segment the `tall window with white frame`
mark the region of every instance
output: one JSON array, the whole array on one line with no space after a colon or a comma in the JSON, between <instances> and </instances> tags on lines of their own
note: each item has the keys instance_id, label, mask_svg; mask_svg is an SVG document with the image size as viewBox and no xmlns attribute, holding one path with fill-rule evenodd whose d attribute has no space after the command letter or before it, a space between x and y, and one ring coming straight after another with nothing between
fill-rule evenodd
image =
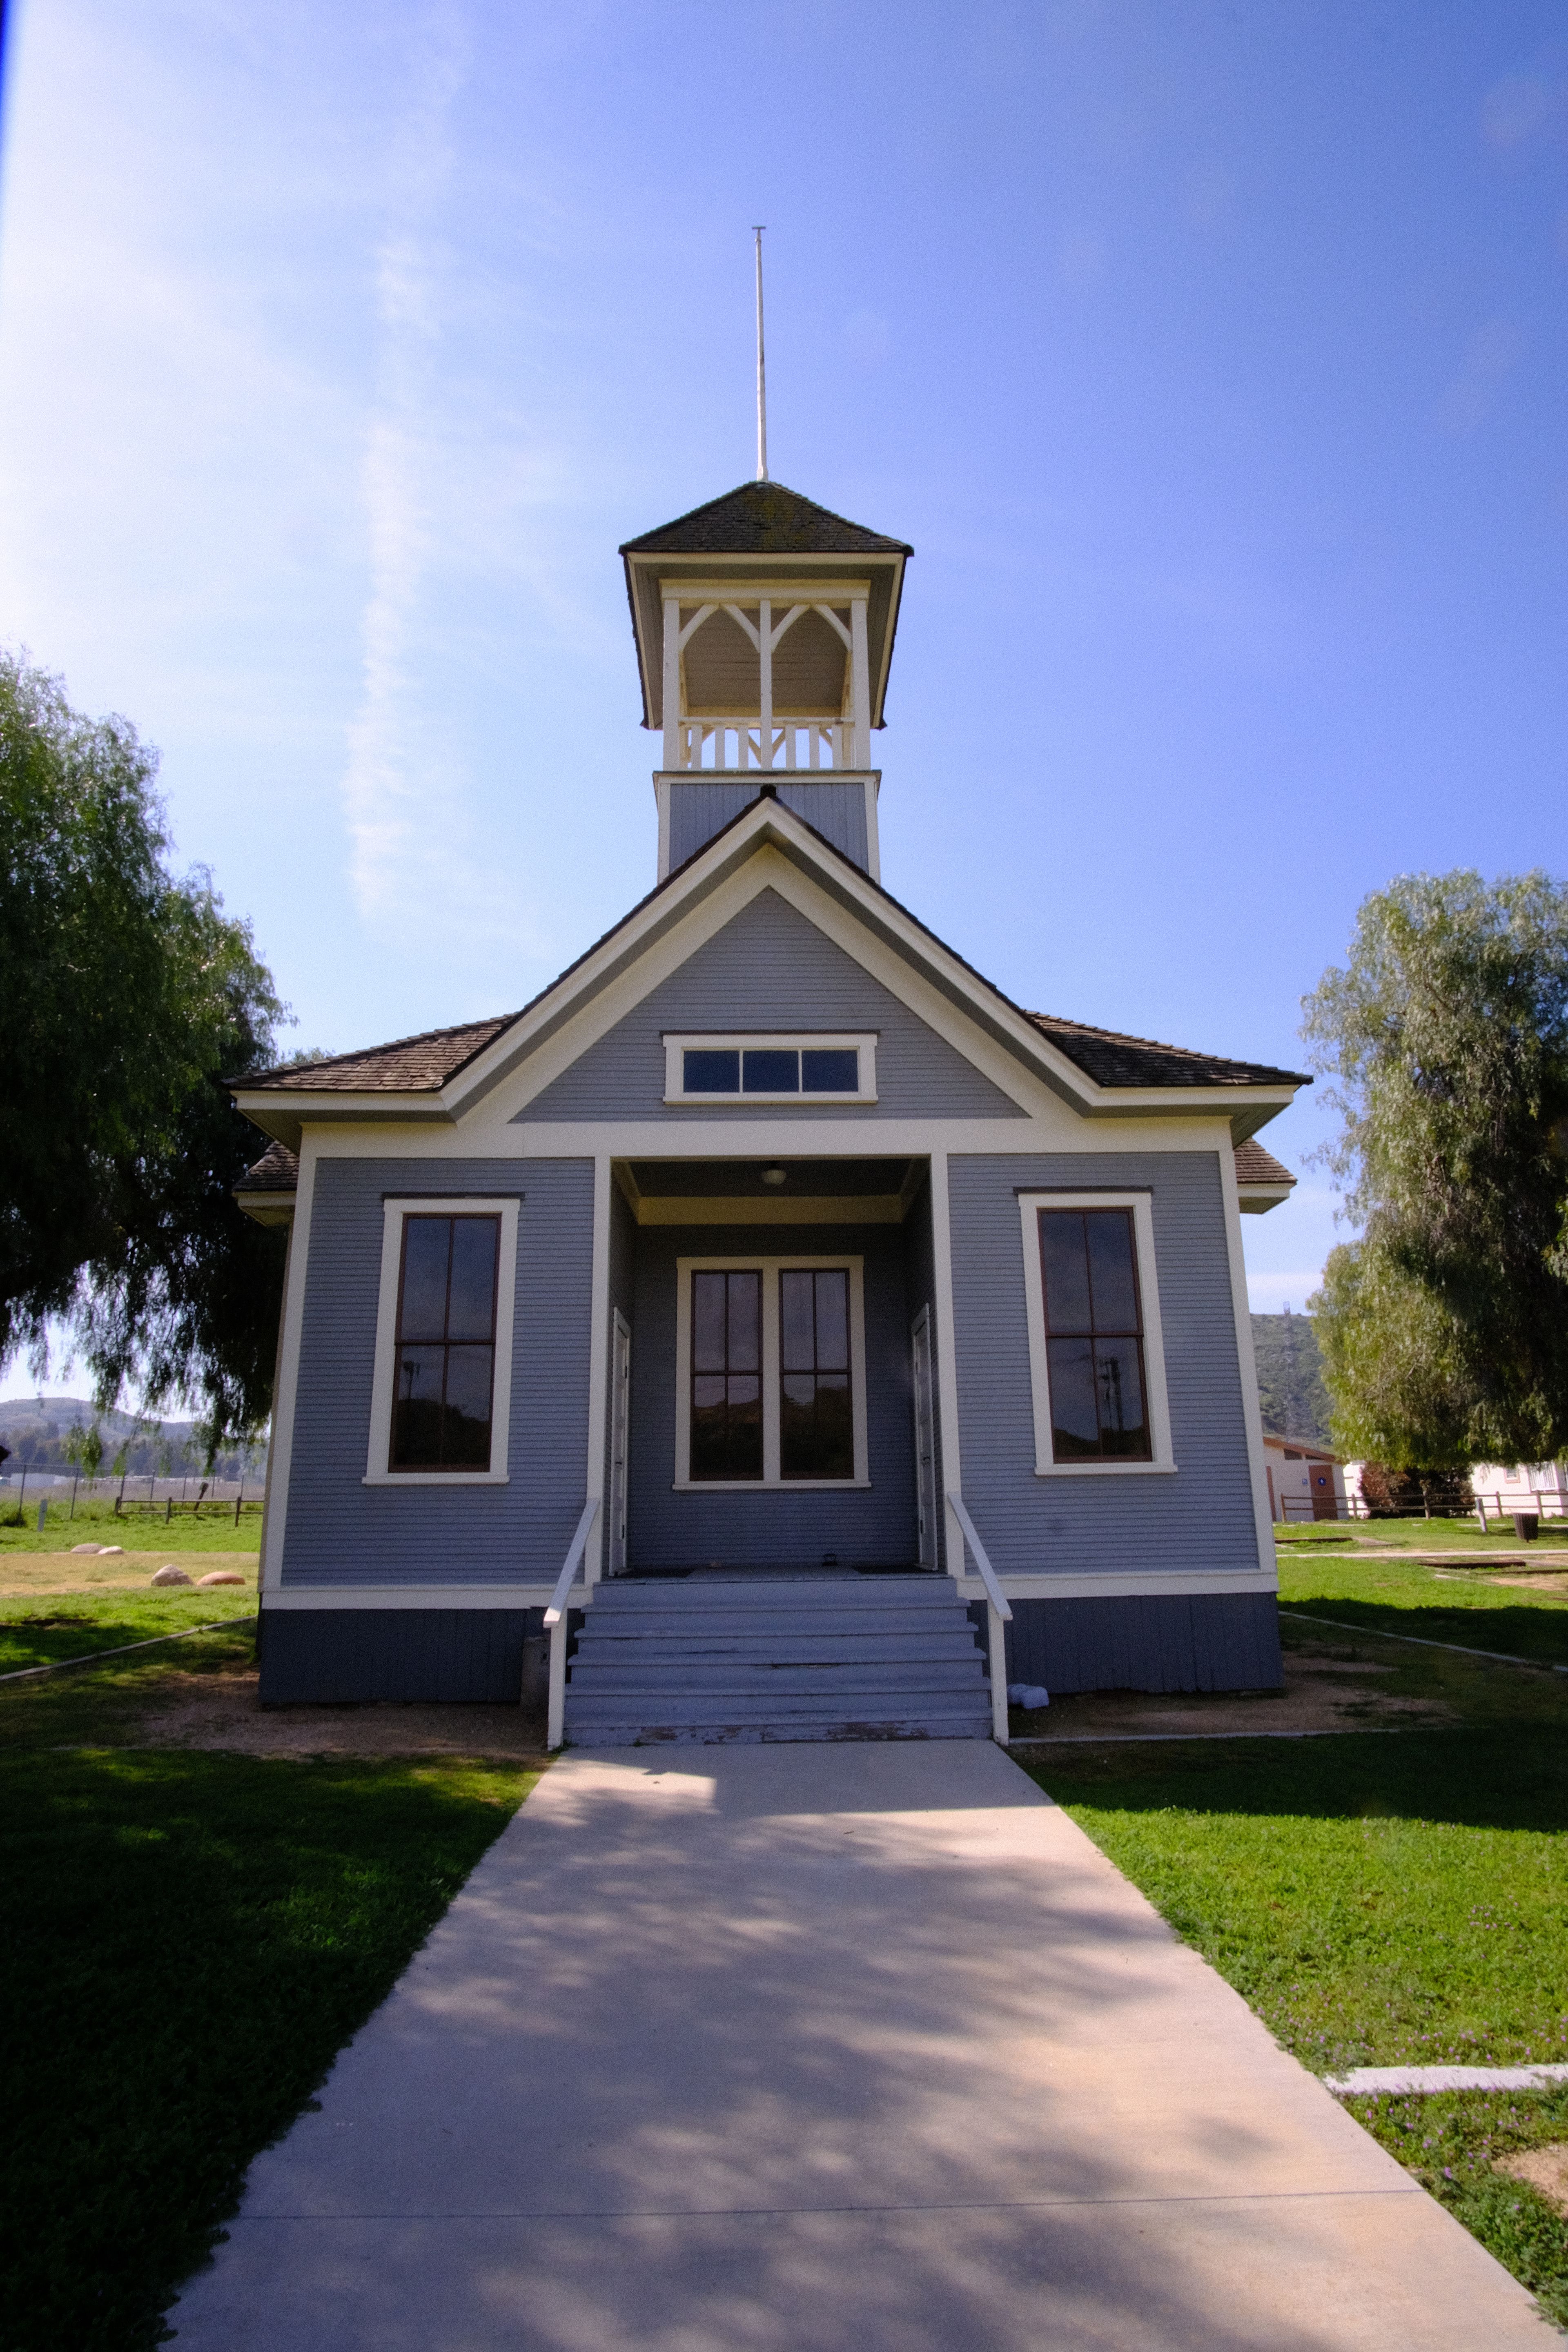
<instances>
[{"instance_id":1,"label":"tall window with white frame","mask_svg":"<svg viewBox=\"0 0 1568 2352\"><path fill-rule=\"evenodd\" d=\"M470 1472L490 1468L500 1218L492 1214L409 1214L404 1218L397 1304L396 1370L388 1467L395 1472Z\"/></svg>"},{"instance_id":2,"label":"tall window with white frame","mask_svg":"<svg viewBox=\"0 0 1568 2352\"><path fill-rule=\"evenodd\" d=\"M1056 1461L1148 1461L1152 1458L1144 1362L1143 1332L1132 1212L1121 1208L1043 1209L1038 1213L1053 1452Z\"/></svg>"}]
</instances>

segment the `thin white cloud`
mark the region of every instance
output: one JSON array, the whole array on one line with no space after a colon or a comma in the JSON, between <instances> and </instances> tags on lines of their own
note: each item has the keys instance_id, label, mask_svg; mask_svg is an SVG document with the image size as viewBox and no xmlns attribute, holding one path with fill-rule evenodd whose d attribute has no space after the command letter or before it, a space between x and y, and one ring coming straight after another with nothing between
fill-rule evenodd
<instances>
[{"instance_id":1,"label":"thin white cloud","mask_svg":"<svg viewBox=\"0 0 1568 2352\"><path fill-rule=\"evenodd\" d=\"M468 69L468 42L463 18L451 8L437 8L418 21L408 54L409 102L393 141L388 221L374 259L376 337L375 387L362 462L369 578L363 619L363 685L358 709L350 726L343 793L351 845L351 882L360 916L377 929L402 922L413 913L485 906L491 890L471 849L468 782L461 761L426 714L426 666L437 654L429 610L432 564L440 542L443 415L439 371L444 282L453 268L437 227L453 166L452 113Z\"/></svg>"}]
</instances>

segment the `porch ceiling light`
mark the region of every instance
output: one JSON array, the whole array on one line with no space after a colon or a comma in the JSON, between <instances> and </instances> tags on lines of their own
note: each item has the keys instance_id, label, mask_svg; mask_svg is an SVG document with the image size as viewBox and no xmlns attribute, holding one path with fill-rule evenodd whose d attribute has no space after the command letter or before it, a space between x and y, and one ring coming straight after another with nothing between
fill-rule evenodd
<instances>
[{"instance_id":1,"label":"porch ceiling light","mask_svg":"<svg viewBox=\"0 0 1568 2352\"><path fill-rule=\"evenodd\" d=\"M787 1171L781 1166L772 1165L762 1169L761 1177L763 1184L775 1188L783 1185L786 1181Z\"/></svg>"}]
</instances>

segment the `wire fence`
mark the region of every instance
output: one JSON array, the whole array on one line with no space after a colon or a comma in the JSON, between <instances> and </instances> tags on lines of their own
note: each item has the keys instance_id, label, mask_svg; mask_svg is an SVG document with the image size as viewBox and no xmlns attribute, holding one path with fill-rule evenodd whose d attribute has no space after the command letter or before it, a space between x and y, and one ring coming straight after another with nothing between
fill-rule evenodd
<instances>
[{"instance_id":1,"label":"wire fence","mask_svg":"<svg viewBox=\"0 0 1568 2352\"><path fill-rule=\"evenodd\" d=\"M106 1503L115 1517L155 1519L170 1525L177 1518L226 1518L237 1526L242 1518L261 1513L265 1487L261 1478L234 1480L139 1475L71 1479L48 1474L23 1478L14 1474L0 1481L0 1508L30 1513L46 1505L48 1518L68 1522L89 1506L100 1514Z\"/></svg>"},{"instance_id":2,"label":"wire fence","mask_svg":"<svg viewBox=\"0 0 1568 2352\"><path fill-rule=\"evenodd\" d=\"M1436 1503L1405 1511L1373 1510L1361 1495L1280 1497L1279 1525L1353 1521L1477 1520L1482 1528L1510 1526L1517 1518L1533 1519L1538 1523L1568 1520L1568 1495L1553 1491L1520 1493L1500 1491L1475 1494L1472 1505Z\"/></svg>"}]
</instances>

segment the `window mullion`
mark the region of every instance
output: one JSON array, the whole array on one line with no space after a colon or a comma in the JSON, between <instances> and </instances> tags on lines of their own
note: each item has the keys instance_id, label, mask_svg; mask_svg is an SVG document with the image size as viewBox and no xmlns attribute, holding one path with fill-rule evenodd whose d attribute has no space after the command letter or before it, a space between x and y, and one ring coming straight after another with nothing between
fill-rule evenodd
<instances>
[{"instance_id":1,"label":"window mullion","mask_svg":"<svg viewBox=\"0 0 1568 2352\"><path fill-rule=\"evenodd\" d=\"M763 1483L777 1484L781 1478L781 1355L782 1340L779 1305L779 1267L776 1263L763 1265L762 1284L763 1342Z\"/></svg>"}]
</instances>

